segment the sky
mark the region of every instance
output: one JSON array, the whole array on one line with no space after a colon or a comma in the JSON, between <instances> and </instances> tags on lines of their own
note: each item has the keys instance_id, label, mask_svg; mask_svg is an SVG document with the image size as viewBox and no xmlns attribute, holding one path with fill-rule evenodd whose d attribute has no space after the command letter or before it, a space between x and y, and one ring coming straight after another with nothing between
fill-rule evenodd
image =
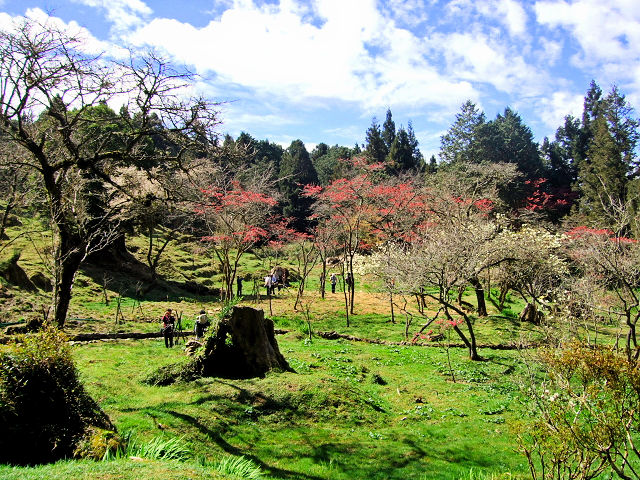
<instances>
[{"instance_id":1,"label":"sky","mask_svg":"<svg viewBox=\"0 0 640 480\"><path fill-rule=\"evenodd\" d=\"M615 84L634 107L640 107L640 0L197 0L0 0L0 29L19 17L48 19L71 30L81 30L85 40L106 56L122 56L125 48L152 50L196 74L199 93L223 103L221 132L237 137L240 131L287 146L294 139L302 139L310 152L318 142L351 146L364 143L366 131L375 116L381 125L389 108L397 127L411 122L425 159L438 152L441 138L466 100L471 99L491 120L508 106L519 113L538 141L552 136L567 114L581 115L583 98L593 78L606 93Z\"/></svg>"}]
</instances>

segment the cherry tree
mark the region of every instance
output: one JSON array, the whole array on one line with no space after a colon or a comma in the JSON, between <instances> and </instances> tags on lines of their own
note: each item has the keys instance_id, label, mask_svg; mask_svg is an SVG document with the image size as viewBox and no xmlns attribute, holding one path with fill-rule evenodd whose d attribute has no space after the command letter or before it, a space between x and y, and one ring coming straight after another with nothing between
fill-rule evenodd
<instances>
[{"instance_id":1,"label":"cherry tree","mask_svg":"<svg viewBox=\"0 0 640 480\"><path fill-rule=\"evenodd\" d=\"M225 182L202 189L202 198L195 208L195 212L204 222L209 233L201 238L210 247L222 269L224 287L223 298L230 301L233 297L233 288L239 263L243 255L261 242L269 238L271 234L270 227L274 221L273 210L277 203L275 199L259 191L244 187L236 181Z\"/></svg>"},{"instance_id":2,"label":"cherry tree","mask_svg":"<svg viewBox=\"0 0 640 480\"><path fill-rule=\"evenodd\" d=\"M501 179L507 180L513 177L513 169L496 166L497 171L485 166L461 166L454 171L442 172L436 182L427 186L410 198L416 212L406 220L412 228L390 229L396 239L378 252L377 265L380 274L386 276L389 284L399 293L410 295L414 294L431 299L439 306L438 315L442 314L446 323L454 330L468 348L471 360L479 359L472 317L462 305L461 293L470 285L475 287L481 315L485 299L479 277L494 266L508 260L509 254L497 239L499 233L504 226L494 211L499 202L497 187ZM399 231L404 231L407 238L404 242ZM424 328L436 319L432 317Z\"/></svg>"},{"instance_id":3,"label":"cherry tree","mask_svg":"<svg viewBox=\"0 0 640 480\"><path fill-rule=\"evenodd\" d=\"M319 260L322 270L320 278L320 290L321 296L324 300L326 291L327 269L328 259L338 248L338 244L336 240L337 234L336 225L330 222L323 222L325 223L316 225L313 230L312 235L314 246L318 254Z\"/></svg>"},{"instance_id":4,"label":"cherry tree","mask_svg":"<svg viewBox=\"0 0 640 480\"><path fill-rule=\"evenodd\" d=\"M341 178L333 181L325 187L306 185L303 191L304 195L315 199L313 216L322 225L330 225L337 233L336 238L343 257L343 273L348 274L354 279L351 288L345 290L345 301L347 313L347 325L349 325L349 314L354 314L355 284L353 262L355 255L362 246L363 238L368 225L367 220L371 217L373 208L369 200L371 191L374 186L372 174L384 168L382 165L367 165L363 159L353 159L351 173L349 178Z\"/></svg>"},{"instance_id":5,"label":"cherry tree","mask_svg":"<svg viewBox=\"0 0 640 480\"><path fill-rule=\"evenodd\" d=\"M556 297L559 289L568 275L568 265L562 253L562 236L548 231L541 227L526 225L517 230L507 228L503 229L497 237L496 242L508 253L508 257L493 270L492 274L495 279L515 290L527 303L520 316L521 320L539 324L543 317L541 307L546 305L549 300Z\"/></svg>"}]
</instances>

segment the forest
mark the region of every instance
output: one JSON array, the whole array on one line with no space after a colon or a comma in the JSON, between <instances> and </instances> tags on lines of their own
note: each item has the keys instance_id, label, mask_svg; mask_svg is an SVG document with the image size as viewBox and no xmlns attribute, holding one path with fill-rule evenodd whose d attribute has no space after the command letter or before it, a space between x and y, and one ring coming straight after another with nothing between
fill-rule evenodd
<instances>
[{"instance_id":1,"label":"forest","mask_svg":"<svg viewBox=\"0 0 640 480\"><path fill-rule=\"evenodd\" d=\"M615 85L606 92L593 80L586 88L582 117L567 115L553 137L539 143L518 113L509 107L491 120L470 100L463 103L442 138L438 157L423 158L411 121L397 125L390 107L381 125L376 118L352 147L319 143L309 152L301 139L285 147L245 132L236 138L222 133L219 102L191 95L196 77L153 53L118 62L87 54L82 41L52 27L27 21L14 31L0 31L0 303L3 311L0 359L0 478L206 478L341 479L360 478L543 479L640 478L640 351L637 328L640 317L640 123L625 96ZM167 307L175 313L174 348L165 348L159 324ZM193 331L197 314L207 314L211 325L202 339ZM265 289L265 278L278 280L275 288Z\"/></svg>"}]
</instances>

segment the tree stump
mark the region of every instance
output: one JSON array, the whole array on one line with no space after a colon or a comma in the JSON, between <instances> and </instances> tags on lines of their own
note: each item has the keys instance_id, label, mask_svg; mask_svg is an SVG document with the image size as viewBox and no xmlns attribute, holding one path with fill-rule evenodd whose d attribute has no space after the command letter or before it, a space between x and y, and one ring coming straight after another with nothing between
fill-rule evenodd
<instances>
[{"instance_id":1,"label":"tree stump","mask_svg":"<svg viewBox=\"0 0 640 480\"><path fill-rule=\"evenodd\" d=\"M539 325L544 317L543 312L539 311L534 303L529 302L525 307L522 312L520 316L520 321L524 322L528 322L537 325Z\"/></svg>"},{"instance_id":2,"label":"tree stump","mask_svg":"<svg viewBox=\"0 0 640 480\"><path fill-rule=\"evenodd\" d=\"M169 365L160 368L146 378L145 382L154 385L162 386L171 384L177 381L191 381L201 377L246 378L261 377L271 370L295 372L280 352L275 336L273 321L264 317L264 312L250 307L239 307L235 306L230 317L225 318L212 328L212 333L207 337L204 351L188 362Z\"/></svg>"},{"instance_id":3,"label":"tree stump","mask_svg":"<svg viewBox=\"0 0 640 480\"><path fill-rule=\"evenodd\" d=\"M264 311L248 307L242 307L234 306L230 318L225 318L218 324L217 329L207 340L203 354L196 359L196 370L203 376L215 376L239 378L247 378L263 376L270 370L293 371L280 351L275 337L273 321L264 317Z\"/></svg>"}]
</instances>

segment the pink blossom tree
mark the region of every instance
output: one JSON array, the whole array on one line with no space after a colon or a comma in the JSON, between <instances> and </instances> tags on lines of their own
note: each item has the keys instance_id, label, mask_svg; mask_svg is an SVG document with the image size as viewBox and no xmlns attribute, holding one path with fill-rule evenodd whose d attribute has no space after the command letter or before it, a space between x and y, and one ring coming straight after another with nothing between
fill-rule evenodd
<instances>
[{"instance_id":1,"label":"pink blossom tree","mask_svg":"<svg viewBox=\"0 0 640 480\"><path fill-rule=\"evenodd\" d=\"M273 210L277 203L275 199L261 192L245 188L236 181L232 181L227 184L211 186L202 190L201 202L196 205L195 211L204 222L209 232L201 240L206 243L214 254L222 270L224 289L221 296L226 300L230 300L233 296L233 288L239 263L243 255L271 235L270 231L274 221Z\"/></svg>"}]
</instances>

